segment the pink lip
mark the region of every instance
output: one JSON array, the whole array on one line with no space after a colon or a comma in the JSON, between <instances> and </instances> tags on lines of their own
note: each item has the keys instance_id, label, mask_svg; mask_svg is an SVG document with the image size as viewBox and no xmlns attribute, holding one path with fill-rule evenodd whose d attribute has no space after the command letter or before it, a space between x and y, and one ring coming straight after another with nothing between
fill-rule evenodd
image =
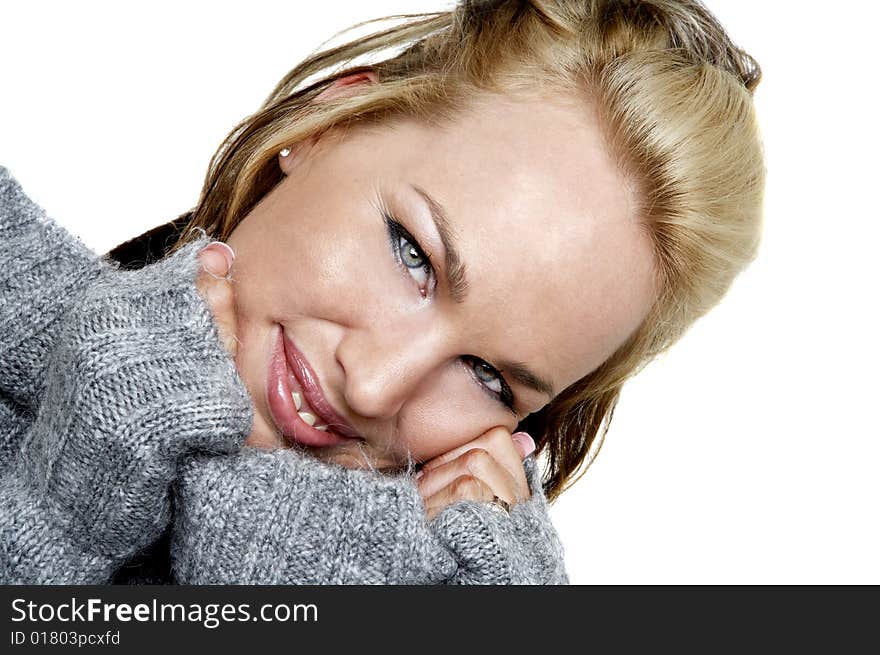
<instances>
[{"instance_id":1,"label":"pink lip","mask_svg":"<svg viewBox=\"0 0 880 655\"><path fill-rule=\"evenodd\" d=\"M279 325L269 364L267 378L267 398L270 412L275 423L288 441L314 447L326 447L361 439L359 434L326 400L316 374L292 340L284 334L283 327ZM304 402L301 410L310 412L316 416L318 425L328 425L327 431L318 430L304 422L298 413L291 396L291 389L302 392Z\"/></svg>"}]
</instances>

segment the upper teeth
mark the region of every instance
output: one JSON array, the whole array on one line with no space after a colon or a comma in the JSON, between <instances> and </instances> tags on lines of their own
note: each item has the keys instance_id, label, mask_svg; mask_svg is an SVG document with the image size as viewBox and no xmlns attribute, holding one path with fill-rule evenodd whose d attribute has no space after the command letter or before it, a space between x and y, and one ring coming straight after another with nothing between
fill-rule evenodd
<instances>
[{"instance_id":1,"label":"upper teeth","mask_svg":"<svg viewBox=\"0 0 880 655\"><path fill-rule=\"evenodd\" d=\"M304 412L300 411L302 412L298 412L299 417L307 424L314 427L319 430L326 430L328 426L324 425L315 425L317 418L316 416L308 412Z\"/></svg>"},{"instance_id":2,"label":"upper teeth","mask_svg":"<svg viewBox=\"0 0 880 655\"><path fill-rule=\"evenodd\" d=\"M302 420L310 426L314 426L316 430L327 431L327 425L315 425L317 418L316 416L308 412L303 411L299 411L302 406L302 399L300 393L291 391L291 394L298 414Z\"/></svg>"},{"instance_id":3,"label":"upper teeth","mask_svg":"<svg viewBox=\"0 0 880 655\"><path fill-rule=\"evenodd\" d=\"M316 423L317 417L309 412L304 412L300 411L302 412L297 412L302 420L309 425L312 426Z\"/></svg>"}]
</instances>

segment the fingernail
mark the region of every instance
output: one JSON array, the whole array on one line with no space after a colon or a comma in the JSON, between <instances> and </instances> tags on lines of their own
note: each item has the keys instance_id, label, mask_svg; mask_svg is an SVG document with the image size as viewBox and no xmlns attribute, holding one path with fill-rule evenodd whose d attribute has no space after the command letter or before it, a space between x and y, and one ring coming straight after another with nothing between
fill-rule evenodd
<instances>
[{"instance_id":1,"label":"fingernail","mask_svg":"<svg viewBox=\"0 0 880 655\"><path fill-rule=\"evenodd\" d=\"M424 474L424 470L420 470L415 473L414 478L417 480L421 478Z\"/></svg>"},{"instance_id":2,"label":"fingernail","mask_svg":"<svg viewBox=\"0 0 880 655\"><path fill-rule=\"evenodd\" d=\"M511 435L512 440L514 441L521 456L524 459L534 451L536 447L534 440L527 432L521 431Z\"/></svg>"},{"instance_id":3,"label":"fingernail","mask_svg":"<svg viewBox=\"0 0 880 655\"><path fill-rule=\"evenodd\" d=\"M235 256L233 249L226 243L219 241L214 241L207 245L204 250L212 249L220 253L225 257L227 265L227 272L231 269Z\"/></svg>"}]
</instances>

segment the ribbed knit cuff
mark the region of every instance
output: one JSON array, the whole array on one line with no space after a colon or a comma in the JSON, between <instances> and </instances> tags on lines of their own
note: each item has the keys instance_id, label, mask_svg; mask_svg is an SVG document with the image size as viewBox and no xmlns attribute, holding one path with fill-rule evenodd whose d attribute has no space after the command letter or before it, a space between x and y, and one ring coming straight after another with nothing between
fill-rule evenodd
<instances>
[{"instance_id":1,"label":"ribbed knit cuff","mask_svg":"<svg viewBox=\"0 0 880 655\"><path fill-rule=\"evenodd\" d=\"M442 510L431 523L432 531L457 560L458 572L448 581L453 584L484 584L499 585L522 584L567 584L568 580L564 567L564 556L562 544L550 521L547 501L542 490L539 471L533 455L523 461L532 496L526 501L513 505L508 515L485 503L469 501L460 501Z\"/></svg>"},{"instance_id":2,"label":"ribbed knit cuff","mask_svg":"<svg viewBox=\"0 0 880 655\"><path fill-rule=\"evenodd\" d=\"M70 538L81 550L116 559L127 557L156 539L170 520L170 487L182 455L193 452L229 453L239 448L251 429L253 412L250 399L233 361L223 346L209 307L194 286L199 269L197 254L210 240L202 238L155 264L135 271L111 270L101 274L68 312L49 359L47 381L35 422L23 441L20 456L39 493L59 523L67 524Z\"/></svg>"},{"instance_id":3,"label":"ribbed knit cuff","mask_svg":"<svg viewBox=\"0 0 880 655\"><path fill-rule=\"evenodd\" d=\"M245 447L237 455L189 458L175 487L175 508L171 552L175 581L186 584L436 584L451 577L456 564L428 530L424 507L414 481L405 475L392 476L327 464L292 450L264 451Z\"/></svg>"},{"instance_id":4,"label":"ribbed knit cuff","mask_svg":"<svg viewBox=\"0 0 880 655\"><path fill-rule=\"evenodd\" d=\"M42 388L47 357L59 331L62 316L107 265L78 239L47 217L44 211L27 197L18 183L5 168L0 167L0 336L0 393L30 413L35 412Z\"/></svg>"}]
</instances>

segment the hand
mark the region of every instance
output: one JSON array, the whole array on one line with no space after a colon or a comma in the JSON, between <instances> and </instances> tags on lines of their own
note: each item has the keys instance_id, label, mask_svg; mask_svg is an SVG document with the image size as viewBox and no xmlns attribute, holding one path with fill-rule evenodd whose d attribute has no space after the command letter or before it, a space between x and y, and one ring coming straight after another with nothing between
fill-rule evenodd
<instances>
[{"instance_id":1,"label":"hand","mask_svg":"<svg viewBox=\"0 0 880 655\"><path fill-rule=\"evenodd\" d=\"M207 303L216 322L222 343L233 358L237 355L239 342L236 335L237 329L233 284L231 277L231 270L235 255L231 247L221 241L215 241L203 248L197 256L202 268L199 272L196 284L199 293Z\"/></svg>"},{"instance_id":2,"label":"hand","mask_svg":"<svg viewBox=\"0 0 880 655\"><path fill-rule=\"evenodd\" d=\"M429 518L432 533L455 560L456 572L445 581L449 584L563 584L567 582L561 543L549 519L548 504L542 490L540 474L535 457L529 457L536 447L530 436L522 432L511 435L506 428L496 427L470 442L425 464L417 483ZM497 497L513 506L508 513L496 512L489 504Z\"/></svg>"},{"instance_id":3,"label":"hand","mask_svg":"<svg viewBox=\"0 0 880 655\"><path fill-rule=\"evenodd\" d=\"M432 520L444 508L460 500L470 500L491 503L496 497L512 505L529 499L530 492L522 462L536 447L532 439L526 432L519 432L513 435L504 427L495 427L473 440L433 459L424 464L418 476L418 489L424 501L428 519Z\"/></svg>"},{"instance_id":4,"label":"hand","mask_svg":"<svg viewBox=\"0 0 880 655\"><path fill-rule=\"evenodd\" d=\"M202 241L190 243L166 258L137 270L108 269L75 300L56 336L48 363L43 401L20 450L24 475L39 484L35 491L54 511L63 512L68 532L81 540L84 549L100 548L103 553L120 558L148 544L165 526L170 517L169 483L176 477L180 457L193 452L226 453L238 451L253 419L250 398L221 340L211 308L194 283L201 274L201 263L196 257L206 246ZM215 305L229 304L220 280L203 281Z\"/></svg>"}]
</instances>

